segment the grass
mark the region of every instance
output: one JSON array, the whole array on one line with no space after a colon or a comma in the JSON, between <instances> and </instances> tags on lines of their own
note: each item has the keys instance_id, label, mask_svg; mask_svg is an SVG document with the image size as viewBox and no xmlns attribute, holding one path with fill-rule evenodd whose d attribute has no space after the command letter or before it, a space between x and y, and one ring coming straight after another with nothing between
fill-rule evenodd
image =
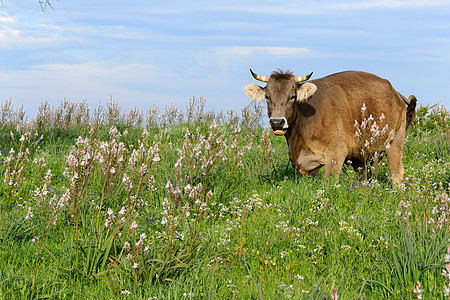
<instances>
[{"instance_id":1,"label":"grass","mask_svg":"<svg viewBox=\"0 0 450 300\"><path fill-rule=\"evenodd\" d=\"M0 299L76 299L82 297L89 299L304 299L351 299L444 299L448 297L449 277L445 274L449 241L449 129L448 112L444 106L421 106L418 111L418 118L408 130L403 159L407 175L403 191L392 187L385 164L381 162L377 177L367 182L358 182L353 169L345 167L339 179L325 179L321 170L313 177L299 177L290 165L285 140L273 135L261 126L262 109L256 105L245 107L239 117L236 112L218 113L204 111L204 99L191 99L186 112L171 106L160 112L154 107L145 113L135 110L124 114L113 100L104 108L96 108L91 116L85 104L64 102L56 109L43 104L37 118L28 123L23 121L23 110L19 109L15 115L11 102L1 106L7 108L0 133L0 170L5 179L0 188L2 222L0 244Z\"/></svg>"}]
</instances>

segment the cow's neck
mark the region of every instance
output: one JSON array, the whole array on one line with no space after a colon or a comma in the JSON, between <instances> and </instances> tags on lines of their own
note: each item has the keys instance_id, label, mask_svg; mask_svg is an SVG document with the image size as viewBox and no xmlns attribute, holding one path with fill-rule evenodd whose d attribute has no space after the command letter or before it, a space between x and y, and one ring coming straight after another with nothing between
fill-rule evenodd
<instances>
[{"instance_id":1,"label":"cow's neck","mask_svg":"<svg viewBox=\"0 0 450 300\"><path fill-rule=\"evenodd\" d=\"M302 175L313 175L320 167L324 165L324 157L323 152L319 149L311 148L310 137L309 131L311 130L308 118L298 113L294 121L290 124L285 136L289 150L289 158L294 168Z\"/></svg>"},{"instance_id":2,"label":"cow's neck","mask_svg":"<svg viewBox=\"0 0 450 300\"><path fill-rule=\"evenodd\" d=\"M297 160L298 148L302 146L301 145L302 133L301 134L302 124L302 118L299 112L297 110L295 116L295 117L292 123L293 124L290 124L285 136L289 151L289 156L291 160Z\"/></svg>"}]
</instances>

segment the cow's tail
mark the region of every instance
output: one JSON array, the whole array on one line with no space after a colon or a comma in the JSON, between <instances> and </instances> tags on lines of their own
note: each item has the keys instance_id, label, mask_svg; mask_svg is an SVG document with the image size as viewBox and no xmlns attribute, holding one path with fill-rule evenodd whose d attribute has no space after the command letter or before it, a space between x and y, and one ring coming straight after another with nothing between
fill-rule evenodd
<instances>
[{"instance_id":1,"label":"cow's tail","mask_svg":"<svg viewBox=\"0 0 450 300\"><path fill-rule=\"evenodd\" d=\"M406 128L408 128L413 121L416 115L416 110L417 100L415 96L414 95L410 95L408 98L408 99L399 93L398 93L400 97L404 101L407 106L406 117Z\"/></svg>"},{"instance_id":2,"label":"cow's tail","mask_svg":"<svg viewBox=\"0 0 450 300\"><path fill-rule=\"evenodd\" d=\"M416 110L417 100L415 96L414 95L410 95L408 99L409 103L407 103L406 128L408 128L411 123L412 123L416 115Z\"/></svg>"}]
</instances>

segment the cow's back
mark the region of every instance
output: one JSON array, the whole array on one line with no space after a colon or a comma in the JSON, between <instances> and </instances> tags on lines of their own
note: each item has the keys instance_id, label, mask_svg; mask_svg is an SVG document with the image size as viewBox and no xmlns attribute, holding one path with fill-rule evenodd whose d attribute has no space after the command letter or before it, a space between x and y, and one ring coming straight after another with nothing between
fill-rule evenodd
<instances>
[{"instance_id":1,"label":"cow's back","mask_svg":"<svg viewBox=\"0 0 450 300\"><path fill-rule=\"evenodd\" d=\"M348 147L350 152L359 152L355 135L355 122L362 123L363 117L368 118L371 114L381 128L386 124L395 132L405 127L406 105L388 81L372 74L358 71L346 71L310 81L317 86L317 90L305 104L298 105L302 121L300 126L304 129L302 133L305 137L330 145L343 143ZM367 109L362 112L363 104ZM382 114L385 118L380 121Z\"/></svg>"}]
</instances>

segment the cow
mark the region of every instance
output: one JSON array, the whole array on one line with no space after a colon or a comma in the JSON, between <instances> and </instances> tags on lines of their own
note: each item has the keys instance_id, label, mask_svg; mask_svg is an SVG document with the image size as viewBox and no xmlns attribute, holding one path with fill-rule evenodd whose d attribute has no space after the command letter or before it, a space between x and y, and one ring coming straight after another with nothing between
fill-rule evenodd
<instances>
[{"instance_id":1,"label":"cow","mask_svg":"<svg viewBox=\"0 0 450 300\"><path fill-rule=\"evenodd\" d=\"M312 75L296 76L291 72L278 70L267 76L258 75L250 69L251 74L256 80L267 83L265 88L252 83L244 88L244 93L255 100L266 100L270 127L275 135L285 136L288 146L290 162L300 175L313 175L320 167L325 167L325 177L338 176L342 169L344 163L350 164L360 177L366 170L364 150L355 128L364 123L364 117L374 120L388 128L389 134L385 133L386 142L374 153L386 153L391 178L394 184L398 186L402 184L405 173L402 162L402 155L406 129L414 118L417 99L412 95L407 99L395 90L388 80L369 73L358 71L345 71L317 79L308 81Z\"/></svg>"}]
</instances>

